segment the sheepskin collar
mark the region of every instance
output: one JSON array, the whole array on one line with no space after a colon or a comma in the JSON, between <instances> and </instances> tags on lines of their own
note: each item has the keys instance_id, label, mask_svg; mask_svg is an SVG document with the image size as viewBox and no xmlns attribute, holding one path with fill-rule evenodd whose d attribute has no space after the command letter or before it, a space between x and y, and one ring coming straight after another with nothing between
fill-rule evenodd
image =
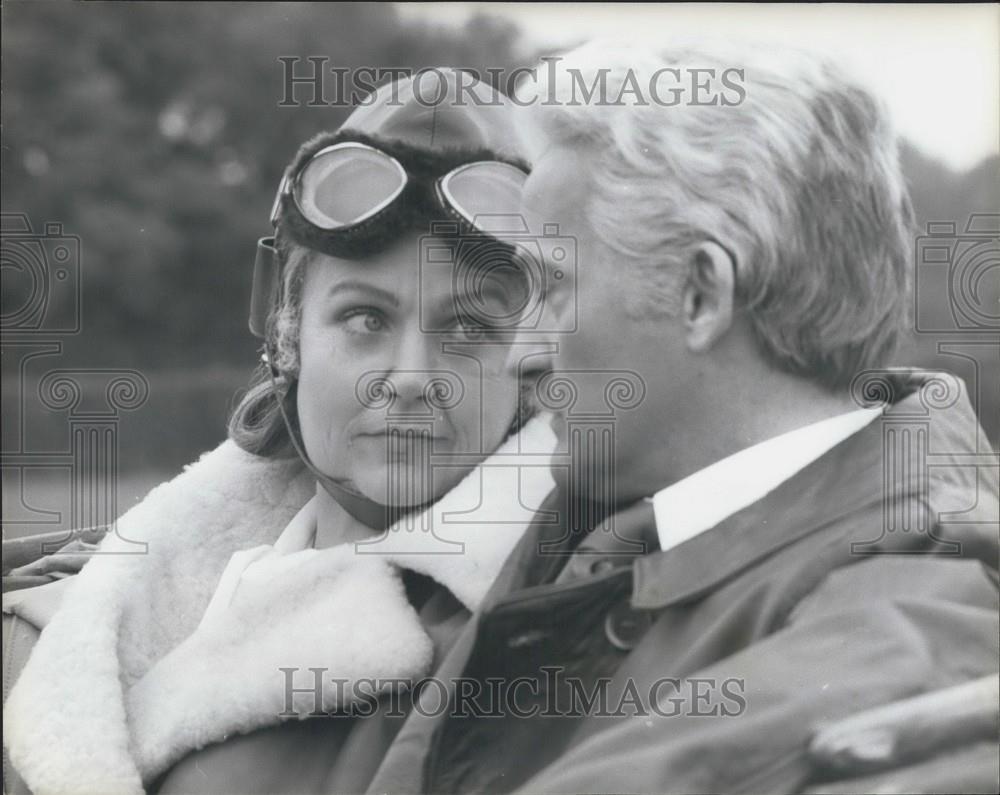
<instances>
[{"instance_id":1,"label":"sheepskin collar","mask_svg":"<svg viewBox=\"0 0 1000 795\"><path fill-rule=\"evenodd\" d=\"M546 422L535 418L425 513L403 519L412 529L392 527L374 544L346 544L298 556L294 566L278 566L270 577L239 589L227 610L204 627L198 626L232 553L274 541L315 492L315 483L299 462L266 460L248 454L227 441L154 491L118 521L117 530L67 589L62 605L45 628L5 707L5 738L13 764L36 795L55 793L134 793L187 753L235 733L245 733L313 710L313 698L294 707L302 713L289 716L282 668L323 668L339 679L418 678L428 673L433 647L405 594L399 568L409 568L443 583L470 611L475 609L553 484L548 468L555 440ZM323 689L323 709L329 711L349 707L352 687Z\"/></svg>"}]
</instances>

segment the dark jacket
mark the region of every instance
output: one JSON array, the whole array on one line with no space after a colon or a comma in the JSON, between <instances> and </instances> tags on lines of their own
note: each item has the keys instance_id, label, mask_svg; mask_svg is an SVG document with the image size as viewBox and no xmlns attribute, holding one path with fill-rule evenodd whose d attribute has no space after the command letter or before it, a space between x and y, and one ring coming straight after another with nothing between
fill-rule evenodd
<instances>
[{"instance_id":1,"label":"dark jacket","mask_svg":"<svg viewBox=\"0 0 1000 795\"><path fill-rule=\"evenodd\" d=\"M996 465L966 398L940 408L922 388L908 394L871 425L842 443L759 501L712 529L666 552L654 552L575 582L551 584L562 564L558 557L538 554L541 540L572 545L564 524L536 524L515 551L477 615L467 625L436 674L445 681L531 678L537 686L522 685L521 711L542 708L534 717L463 716L456 682L449 711L410 715L369 786L368 792L796 792L814 775L805 756L808 739L816 725L866 708L998 671L998 490ZM588 694L606 677L610 717L577 703L583 718L553 714L566 708L570 676ZM542 669L551 666L563 673L562 682Z\"/></svg>"}]
</instances>

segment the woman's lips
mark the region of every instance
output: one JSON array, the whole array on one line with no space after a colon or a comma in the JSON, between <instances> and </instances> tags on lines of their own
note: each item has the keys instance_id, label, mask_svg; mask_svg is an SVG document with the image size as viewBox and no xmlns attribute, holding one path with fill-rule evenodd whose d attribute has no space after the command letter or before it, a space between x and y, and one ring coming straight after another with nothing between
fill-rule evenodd
<instances>
[{"instance_id":1,"label":"woman's lips","mask_svg":"<svg viewBox=\"0 0 1000 795\"><path fill-rule=\"evenodd\" d=\"M356 433L355 438L385 439L396 437L402 440L410 439L417 440L445 441L449 438L440 434L435 434L432 430L425 427L399 426L393 425Z\"/></svg>"},{"instance_id":2,"label":"woman's lips","mask_svg":"<svg viewBox=\"0 0 1000 795\"><path fill-rule=\"evenodd\" d=\"M427 428L399 427L393 426L388 428L362 432L355 435L355 439L371 443L380 447L390 460L406 460L428 456L433 452L450 446L450 437L434 434Z\"/></svg>"}]
</instances>

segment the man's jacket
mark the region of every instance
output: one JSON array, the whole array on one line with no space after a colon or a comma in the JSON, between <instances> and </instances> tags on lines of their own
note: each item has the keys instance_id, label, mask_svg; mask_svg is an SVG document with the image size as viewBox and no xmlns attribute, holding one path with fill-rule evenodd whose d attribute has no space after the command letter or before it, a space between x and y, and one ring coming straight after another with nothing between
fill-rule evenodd
<instances>
[{"instance_id":1,"label":"man's jacket","mask_svg":"<svg viewBox=\"0 0 1000 795\"><path fill-rule=\"evenodd\" d=\"M795 792L808 785L813 774L806 758L807 741L817 726L860 710L998 671L998 491L996 462L963 393L944 398L940 381L892 382L901 398L873 423L837 446L756 503L678 547L626 560L611 558L582 579L552 583L566 561L553 553L577 542L564 523L536 523L516 549L492 589L435 674L451 686L448 709L436 708L437 692L428 693L425 714L410 714L369 787L369 792ZM649 539L652 527L618 528ZM544 508L570 515L558 498Z\"/></svg>"}]
</instances>

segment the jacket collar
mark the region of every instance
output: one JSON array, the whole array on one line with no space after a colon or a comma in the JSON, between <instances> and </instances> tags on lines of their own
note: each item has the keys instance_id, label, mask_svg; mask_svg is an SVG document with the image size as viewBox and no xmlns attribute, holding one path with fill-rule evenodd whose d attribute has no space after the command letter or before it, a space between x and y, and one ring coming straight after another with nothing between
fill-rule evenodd
<instances>
[{"instance_id":1,"label":"jacket collar","mask_svg":"<svg viewBox=\"0 0 1000 795\"><path fill-rule=\"evenodd\" d=\"M900 368L869 373L867 380L858 379L851 391L862 405L884 404L882 416L828 451L765 496L706 531L666 551L658 550L633 560L633 607L655 609L696 599L753 564L846 515L886 503L889 497L898 505L912 500L939 503L938 495L948 490L970 496L967 501L978 504L974 520L951 526L949 532L962 532L963 551L985 560L996 557L996 456L979 452L979 424L960 380L946 373L928 373ZM483 602L486 611L521 589L547 589L584 536L568 530L569 496L556 489L542 505L534 523L516 547ZM935 468L932 492L926 478L914 477L914 472L926 472L928 448L948 464ZM909 452L906 466L892 447L905 439L922 442L902 445ZM650 525L641 536L654 545L657 533L650 510ZM955 545L939 541L938 552L956 554ZM956 466L956 457L978 464L981 458L984 466Z\"/></svg>"},{"instance_id":2,"label":"jacket collar","mask_svg":"<svg viewBox=\"0 0 1000 795\"><path fill-rule=\"evenodd\" d=\"M757 562L841 518L881 504L892 510L913 499L934 502L934 495L927 492L928 438L947 439L949 453L975 453L979 425L961 382L949 374L898 369L876 372L870 381L857 385L857 396L886 405L882 416L811 463L759 500L708 530L669 550L658 551L634 560L633 606L655 609L696 599ZM976 469L946 465L936 477L935 489L949 488L976 492ZM941 544L938 552L957 555L960 545L931 537Z\"/></svg>"}]
</instances>

